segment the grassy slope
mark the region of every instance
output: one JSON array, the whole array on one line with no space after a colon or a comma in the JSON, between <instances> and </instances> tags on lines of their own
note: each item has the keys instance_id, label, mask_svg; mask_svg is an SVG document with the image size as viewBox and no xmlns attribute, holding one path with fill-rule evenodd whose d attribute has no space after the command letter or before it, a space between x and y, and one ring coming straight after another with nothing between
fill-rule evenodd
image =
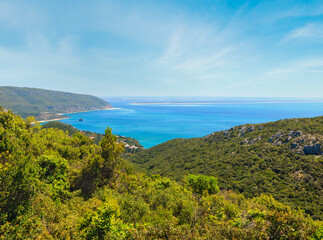
<instances>
[{"instance_id":1,"label":"grassy slope","mask_svg":"<svg viewBox=\"0 0 323 240\"><path fill-rule=\"evenodd\" d=\"M33 115L37 116L42 112L49 112L53 114L60 113L67 113L67 112L80 110L81 111L85 110L89 110L97 108L103 108L109 106L107 102L99 98L92 96L88 95L68 93L64 92L54 91L32 88L6 87L0 87L0 105L5 108L10 109L14 112L24 117Z\"/></svg>"},{"instance_id":2,"label":"grassy slope","mask_svg":"<svg viewBox=\"0 0 323 240\"><path fill-rule=\"evenodd\" d=\"M189 173L198 173L217 176L221 189L232 189L243 194L248 197L258 196L262 193L272 194L277 200L294 207L299 206L315 218L322 219L322 195L322 171L323 121L323 117L302 119L293 119L261 124L239 126L226 131L217 132L203 138L181 139L175 139L143 151L128 159L137 167L150 174L159 174L177 179ZM304 147L319 145L321 153L304 155Z\"/></svg>"}]
</instances>

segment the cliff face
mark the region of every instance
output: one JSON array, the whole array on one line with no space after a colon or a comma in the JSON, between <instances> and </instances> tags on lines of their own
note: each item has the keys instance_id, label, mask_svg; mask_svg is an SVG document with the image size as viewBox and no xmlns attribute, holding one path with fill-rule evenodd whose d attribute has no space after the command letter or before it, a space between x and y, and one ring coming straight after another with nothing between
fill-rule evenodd
<instances>
[{"instance_id":1,"label":"cliff face","mask_svg":"<svg viewBox=\"0 0 323 240\"><path fill-rule=\"evenodd\" d=\"M110 104L103 100L94 96L62 92L31 88L5 87L0 87L0 105L5 108L10 109L15 113L20 115L24 118L31 116L35 116L39 120L46 120L56 118L64 118L56 114L60 113L64 114L69 113L86 111L107 109L112 107Z\"/></svg>"}]
</instances>

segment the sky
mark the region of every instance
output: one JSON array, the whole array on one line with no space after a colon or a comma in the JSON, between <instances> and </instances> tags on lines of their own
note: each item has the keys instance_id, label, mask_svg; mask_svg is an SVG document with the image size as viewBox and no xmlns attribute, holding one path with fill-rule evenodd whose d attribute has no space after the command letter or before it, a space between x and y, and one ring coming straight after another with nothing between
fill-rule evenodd
<instances>
[{"instance_id":1,"label":"sky","mask_svg":"<svg viewBox=\"0 0 323 240\"><path fill-rule=\"evenodd\" d=\"M114 96L174 96L249 97L295 97L300 98L323 97L323 1L279 0L260 1L182 0L143 0L131 1L117 0L113 1L105 0L50 0L46 1L38 0L0 0L0 86L32 87L88 94L105 97Z\"/></svg>"}]
</instances>

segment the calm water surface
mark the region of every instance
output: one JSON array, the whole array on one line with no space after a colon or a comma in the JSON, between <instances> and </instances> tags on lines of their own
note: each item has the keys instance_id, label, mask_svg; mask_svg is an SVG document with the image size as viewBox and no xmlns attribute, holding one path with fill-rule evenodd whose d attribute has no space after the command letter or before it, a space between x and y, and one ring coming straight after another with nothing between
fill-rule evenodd
<instances>
[{"instance_id":1,"label":"calm water surface","mask_svg":"<svg viewBox=\"0 0 323 240\"><path fill-rule=\"evenodd\" d=\"M229 102L226 100L215 101L196 99L189 99L189 103L186 99L176 100L182 104L175 103L165 105L161 102L169 102L169 99L138 99L110 98L106 99L117 109L82 113L66 114L72 118L61 121L70 124L79 129L103 133L107 126L111 127L114 133L119 135L128 136L138 139L145 148L148 148L171 139L178 138L182 138L201 137L215 131L224 130L234 126L249 123L262 123L286 118L307 117L313 117L323 115L323 102L261 102L255 100L252 102ZM137 104L132 104L135 102L160 102L160 104L149 104L145 105ZM82 122L77 120L83 118Z\"/></svg>"}]
</instances>

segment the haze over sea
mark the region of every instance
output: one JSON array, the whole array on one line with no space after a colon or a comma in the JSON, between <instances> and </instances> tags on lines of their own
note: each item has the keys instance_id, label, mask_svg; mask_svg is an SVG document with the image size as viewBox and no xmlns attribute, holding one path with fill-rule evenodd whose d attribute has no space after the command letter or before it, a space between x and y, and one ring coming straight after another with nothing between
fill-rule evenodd
<instances>
[{"instance_id":1,"label":"haze over sea","mask_svg":"<svg viewBox=\"0 0 323 240\"><path fill-rule=\"evenodd\" d=\"M225 130L238 125L249 123L261 123L288 118L313 117L323 115L323 99L300 100L298 99L280 99L268 98L264 99L256 98L177 98L139 98L115 97L113 98L102 98L110 102L115 109L109 110L86 112L81 113L67 114L70 118L61 121L72 125L79 129L103 133L107 126L111 127L114 133L119 135L136 138L146 148L148 148L174 138L182 138L201 137L209 134L215 131ZM78 121L81 117L84 121Z\"/></svg>"}]
</instances>

